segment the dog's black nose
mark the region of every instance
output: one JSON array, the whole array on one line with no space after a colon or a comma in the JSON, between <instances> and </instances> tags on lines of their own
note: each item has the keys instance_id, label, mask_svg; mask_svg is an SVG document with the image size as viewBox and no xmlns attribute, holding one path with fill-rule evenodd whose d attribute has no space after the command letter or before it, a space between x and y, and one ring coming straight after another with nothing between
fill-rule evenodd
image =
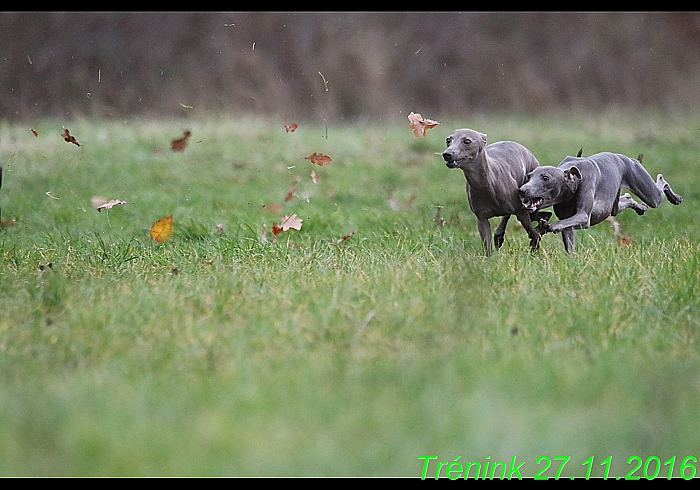
<instances>
[{"instance_id":1,"label":"dog's black nose","mask_svg":"<svg viewBox=\"0 0 700 490\"><path fill-rule=\"evenodd\" d=\"M445 161L448 162L448 163L453 161L453 157L452 153L445 151L447 152L443 152L442 156Z\"/></svg>"}]
</instances>

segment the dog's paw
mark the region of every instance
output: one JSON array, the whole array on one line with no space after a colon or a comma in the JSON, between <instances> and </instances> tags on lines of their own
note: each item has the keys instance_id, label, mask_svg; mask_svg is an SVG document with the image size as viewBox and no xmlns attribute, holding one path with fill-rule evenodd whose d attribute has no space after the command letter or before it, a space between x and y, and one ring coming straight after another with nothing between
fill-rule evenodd
<instances>
[{"instance_id":1,"label":"dog's paw","mask_svg":"<svg viewBox=\"0 0 700 490\"><path fill-rule=\"evenodd\" d=\"M541 235L543 235L549 231L549 223L547 219L542 218L538 220L538 224L535 229Z\"/></svg>"},{"instance_id":2,"label":"dog's paw","mask_svg":"<svg viewBox=\"0 0 700 490\"><path fill-rule=\"evenodd\" d=\"M506 234L494 234L494 245L496 249L500 249L504 242L504 235Z\"/></svg>"}]
</instances>

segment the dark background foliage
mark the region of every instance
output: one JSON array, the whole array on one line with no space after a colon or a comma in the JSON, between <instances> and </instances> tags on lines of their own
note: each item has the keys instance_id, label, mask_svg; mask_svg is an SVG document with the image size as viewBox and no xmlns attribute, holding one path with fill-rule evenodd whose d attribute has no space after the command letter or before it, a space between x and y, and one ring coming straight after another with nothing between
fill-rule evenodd
<instances>
[{"instance_id":1,"label":"dark background foliage","mask_svg":"<svg viewBox=\"0 0 700 490\"><path fill-rule=\"evenodd\" d=\"M667 111L694 110L700 105L700 14L693 13L148 13L0 13L0 118L25 119L50 116L164 117L181 115L189 110L230 114L253 113L303 120L382 119L404 118L411 109L436 119L486 111L535 113L560 110L647 109Z\"/></svg>"}]
</instances>

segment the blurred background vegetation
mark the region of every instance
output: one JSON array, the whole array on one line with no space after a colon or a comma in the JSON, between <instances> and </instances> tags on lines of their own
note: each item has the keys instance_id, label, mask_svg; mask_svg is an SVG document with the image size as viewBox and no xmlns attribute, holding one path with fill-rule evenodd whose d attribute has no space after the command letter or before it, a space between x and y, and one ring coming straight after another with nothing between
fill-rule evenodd
<instances>
[{"instance_id":1,"label":"blurred background vegetation","mask_svg":"<svg viewBox=\"0 0 700 490\"><path fill-rule=\"evenodd\" d=\"M42 117L171 117L190 113L259 114L310 121L367 120L401 120L412 110L432 118L465 117L476 111L538 113L566 110L639 109L669 112L697 110L700 105L700 13L241 13L4 13L0 14L0 119L27 120Z\"/></svg>"}]
</instances>

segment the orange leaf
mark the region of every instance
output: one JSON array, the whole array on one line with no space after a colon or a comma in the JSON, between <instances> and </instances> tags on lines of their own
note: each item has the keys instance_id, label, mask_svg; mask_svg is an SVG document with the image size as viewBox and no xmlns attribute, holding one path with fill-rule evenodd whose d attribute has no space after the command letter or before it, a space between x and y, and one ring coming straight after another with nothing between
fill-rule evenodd
<instances>
[{"instance_id":1,"label":"orange leaf","mask_svg":"<svg viewBox=\"0 0 700 490\"><path fill-rule=\"evenodd\" d=\"M38 133L35 129L31 128L30 129L30 130L35 137L38 137Z\"/></svg>"},{"instance_id":2,"label":"orange leaf","mask_svg":"<svg viewBox=\"0 0 700 490\"><path fill-rule=\"evenodd\" d=\"M173 217L174 216L170 215L157 221L153 224L150 230L150 236L158 242L162 242L168 239L172 232L173 222Z\"/></svg>"},{"instance_id":3,"label":"orange leaf","mask_svg":"<svg viewBox=\"0 0 700 490\"><path fill-rule=\"evenodd\" d=\"M441 123L429 119L425 119L419 114L415 114L412 112L407 116L410 122L409 127L414 130L414 136L418 137L422 135L422 136L426 136L426 130L432 128Z\"/></svg>"},{"instance_id":4,"label":"orange leaf","mask_svg":"<svg viewBox=\"0 0 700 490\"><path fill-rule=\"evenodd\" d=\"M70 135L69 131L68 129L64 127L64 131L61 135L67 143L68 142L75 144L75 145L80 146L80 145L74 136Z\"/></svg>"},{"instance_id":5,"label":"orange leaf","mask_svg":"<svg viewBox=\"0 0 700 490\"><path fill-rule=\"evenodd\" d=\"M186 147L189 139L191 135L191 131L185 130L182 137L178 139L172 140L171 145L171 150L174 152L179 152L183 151Z\"/></svg>"},{"instance_id":6,"label":"orange leaf","mask_svg":"<svg viewBox=\"0 0 700 490\"><path fill-rule=\"evenodd\" d=\"M356 232L354 230L353 232L347 233L340 238L341 239L336 240L336 243L340 243L352 237Z\"/></svg>"},{"instance_id":7,"label":"orange leaf","mask_svg":"<svg viewBox=\"0 0 700 490\"><path fill-rule=\"evenodd\" d=\"M273 223L272 228L272 232L275 236L284 231L283 228L276 223Z\"/></svg>"},{"instance_id":8,"label":"orange leaf","mask_svg":"<svg viewBox=\"0 0 700 490\"><path fill-rule=\"evenodd\" d=\"M326 164L330 164L332 160L331 157L323 154L314 152L310 155L304 158L313 163L322 166Z\"/></svg>"},{"instance_id":9,"label":"orange leaf","mask_svg":"<svg viewBox=\"0 0 700 490\"><path fill-rule=\"evenodd\" d=\"M284 125L286 133L287 132L293 132L298 128L298 124L294 123L290 123L292 124L286 124Z\"/></svg>"}]
</instances>

